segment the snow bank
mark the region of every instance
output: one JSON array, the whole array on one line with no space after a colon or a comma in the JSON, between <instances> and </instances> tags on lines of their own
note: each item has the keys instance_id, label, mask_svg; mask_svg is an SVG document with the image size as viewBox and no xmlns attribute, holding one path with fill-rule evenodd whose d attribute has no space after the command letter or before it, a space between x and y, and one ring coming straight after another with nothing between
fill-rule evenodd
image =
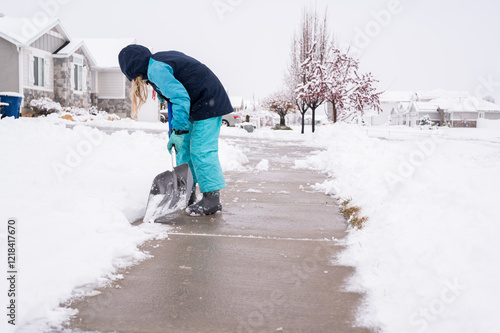
<instances>
[{"instance_id":1,"label":"snow bank","mask_svg":"<svg viewBox=\"0 0 500 333\"><path fill-rule=\"evenodd\" d=\"M266 159L262 159L256 166L256 170L259 171L268 171L269 169L269 160Z\"/></svg>"},{"instance_id":2,"label":"snow bank","mask_svg":"<svg viewBox=\"0 0 500 333\"><path fill-rule=\"evenodd\" d=\"M359 205L369 220L362 230L351 230L345 241L346 249L336 260L339 264L356 266L356 272L347 289L367 292L366 304L361 310L359 318L361 324L382 328L382 332L394 333L425 332L500 332L500 325L496 317L500 303L500 291L496 286L500 273L498 263L500 228L498 199L500 179L500 145L491 141L495 134L468 129L468 133L463 131L425 132L414 130L399 133L396 138L387 136L383 139L371 138L372 132L346 125L322 127L318 132L318 137L322 137L328 150L301 161L296 161L297 166L323 170L331 174L331 178L317 187L326 193L345 198L352 197L354 205Z\"/></svg>"},{"instance_id":3,"label":"snow bank","mask_svg":"<svg viewBox=\"0 0 500 333\"><path fill-rule=\"evenodd\" d=\"M221 165L223 172L230 171L244 171L248 169L244 165L248 163L249 161L246 155L242 151L239 147L229 144L224 140L219 140L219 153L220 151L219 157Z\"/></svg>"},{"instance_id":4,"label":"snow bank","mask_svg":"<svg viewBox=\"0 0 500 333\"><path fill-rule=\"evenodd\" d=\"M3 119L0 123L0 218L4 222L0 232L1 249L6 249L7 231L6 223L9 218L16 218L18 226L17 240L19 273L17 327L22 327L21 332L37 332L47 330L47 324L55 325L68 318L72 311L58 307L62 303L74 296L88 291L88 285L95 286L117 278L114 272L146 258L148 254L139 250L137 246L148 240L167 237L169 226L154 224L130 225L143 217L152 180L157 174L171 168L170 156L167 152L167 134L154 135L141 132L129 133L122 131L108 135L96 129L80 125L71 130L46 118L22 119ZM240 169L247 157L230 144L221 141L221 159L224 170ZM3 277L0 284L2 304L6 304L7 281ZM8 332L12 329L3 319L1 332ZM2 260L2 266L6 273L6 260Z\"/></svg>"}]
</instances>

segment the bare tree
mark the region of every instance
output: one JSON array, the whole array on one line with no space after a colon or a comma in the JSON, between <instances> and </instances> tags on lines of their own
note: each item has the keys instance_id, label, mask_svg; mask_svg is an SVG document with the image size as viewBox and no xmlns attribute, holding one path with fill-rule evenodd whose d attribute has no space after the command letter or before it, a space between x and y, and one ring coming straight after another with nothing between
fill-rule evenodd
<instances>
[{"instance_id":1,"label":"bare tree","mask_svg":"<svg viewBox=\"0 0 500 333\"><path fill-rule=\"evenodd\" d=\"M304 126L305 114L309 108L305 102L305 101L300 99L296 91L296 87L300 84L306 84L306 78L302 71L301 65L306 58L302 59L300 49L301 44L300 39L295 32L292 41L290 57L291 59L289 66L288 72L285 78L285 82L286 88L296 106L302 117L301 124L301 133L304 134Z\"/></svg>"},{"instance_id":2,"label":"bare tree","mask_svg":"<svg viewBox=\"0 0 500 333\"><path fill-rule=\"evenodd\" d=\"M311 94L311 87L307 85L319 67L325 63L327 51L330 43L330 38L328 33L327 14L325 9L324 16L320 20L317 10L304 8L300 25L298 31L296 31L292 40L289 69L287 74L286 83L302 116L302 133L304 133L304 120L306 112L311 109L313 118L312 129L314 133L315 119L315 112L318 106L322 103L321 99L312 98L315 94ZM313 90L318 89L316 86ZM304 91L309 89L309 92Z\"/></svg>"},{"instance_id":3,"label":"bare tree","mask_svg":"<svg viewBox=\"0 0 500 333\"><path fill-rule=\"evenodd\" d=\"M326 91L327 87L325 81L326 68L321 63L320 59L314 59L313 55L315 46L308 57L302 65L303 71L306 75L306 83L304 84L300 83L296 90L297 98L305 103L312 112L312 132L315 132L315 111L325 100Z\"/></svg>"}]
</instances>

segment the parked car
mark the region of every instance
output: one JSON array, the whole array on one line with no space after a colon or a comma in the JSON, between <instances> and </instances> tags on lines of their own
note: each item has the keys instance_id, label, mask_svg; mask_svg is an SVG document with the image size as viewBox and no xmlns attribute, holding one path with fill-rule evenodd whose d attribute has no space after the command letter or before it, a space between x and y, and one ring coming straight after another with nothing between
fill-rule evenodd
<instances>
[{"instance_id":1,"label":"parked car","mask_svg":"<svg viewBox=\"0 0 500 333\"><path fill-rule=\"evenodd\" d=\"M229 113L231 114L227 114L222 117L222 125L225 126L229 127L233 127L237 124L241 123L242 121L240 116L233 113Z\"/></svg>"},{"instance_id":2,"label":"parked car","mask_svg":"<svg viewBox=\"0 0 500 333\"><path fill-rule=\"evenodd\" d=\"M168 121L168 114L167 110L160 110L160 121L163 123L167 123Z\"/></svg>"}]
</instances>

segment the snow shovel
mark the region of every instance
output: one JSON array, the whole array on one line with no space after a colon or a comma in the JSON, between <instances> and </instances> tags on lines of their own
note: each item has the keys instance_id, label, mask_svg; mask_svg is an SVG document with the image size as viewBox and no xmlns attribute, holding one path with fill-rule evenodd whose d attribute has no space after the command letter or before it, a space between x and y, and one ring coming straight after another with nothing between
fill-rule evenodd
<instances>
[{"instance_id":1,"label":"snow shovel","mask_svg":"<svg viewBox=\"0 0 500 333\"><path fill-rule=\"evenodd\" d=\"M187 163L182 164L174 167L172 171L167 171L157 175L153 181L148 200L145 216L143 220L145 222L153 223L157 220L169 214L177 211L186 208L190 197L193 184L193 177L190 169ZM172 165L174 165L174 152L172 152Z\"/></svg>"},{"instance_id":2,"label":"snow shovel","mask_svg":"<svg viewBox=\"0 0 500 333\"><path fill-rule=\"evenodd\" d=\"M173 147L171 153L173 170L164 172L156 176L153 182L150 192L145 216L143 222L153 223L157 220L169 214L187 207L193 185L193 178L192 173L187 163L175 166L175 147ZM169 127L171 129L172 110L170 102L168 105Z\"/></svg>"}]
</instances>

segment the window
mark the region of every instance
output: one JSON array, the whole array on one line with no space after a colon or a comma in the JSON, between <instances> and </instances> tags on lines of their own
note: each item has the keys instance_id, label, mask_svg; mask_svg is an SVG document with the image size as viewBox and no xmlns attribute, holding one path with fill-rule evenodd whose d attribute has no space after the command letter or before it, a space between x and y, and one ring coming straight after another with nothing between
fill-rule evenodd
<instances>
[{"instance_id":1,"label":"window","mask_svg":"<svg viewBox=\"0 0 500 333\"><path fill-rule=\"evenodd\" d=\"M43 58L34 56L36 57L33 57L33 85L41 87L45 86L45 62Z\"/></svg>"},{"instance_id":2,"label":"window","mask_svg":"<svg viewBox=\"0 0 500 333\"><path fill-rule=\"evenodd\" d=\"M87 68L84 64L84 60L83 56L74 54L73 57L73 61L71 64L71 88L76 92L87 92Z\"/></svg>"},{"instance_id":3,"label":"window","mask_svg":"<svg viewBox=\"0 0 500 333\"><path fill-rule=\"evenodd\" d=\"M48 90L52 88L53 81L53 77L50 69L52 58L37 51L35 54L29 54L27 59L28 63L27 67L28 71L25 83L28 86L34 89L41 90Z\"/></svg>"},{"instance_id":4,"label":"window","mask_svg":"<svg viewBox=\"0 0 500 333\"><path fill-rule=\"evenodd\" d=\"M83 59L75 57L73 57L73 84L74 90L79 91L83 91Z\"/></svg>"}]
</instances>

